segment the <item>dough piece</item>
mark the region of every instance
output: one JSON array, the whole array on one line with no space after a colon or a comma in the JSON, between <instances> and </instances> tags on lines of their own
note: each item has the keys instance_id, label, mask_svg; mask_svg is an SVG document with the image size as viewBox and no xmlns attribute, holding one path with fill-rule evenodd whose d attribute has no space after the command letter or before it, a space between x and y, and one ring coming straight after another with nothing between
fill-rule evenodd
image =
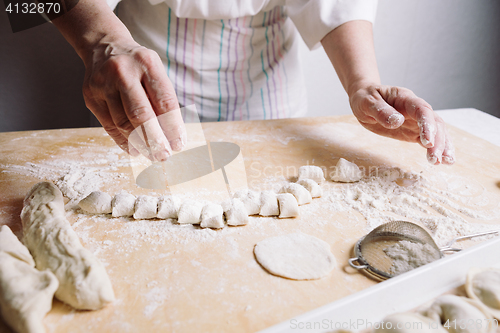
<instances>
[{"instance_id":1,"label":"dough piece","mask_svg":"<svg viewBox=\"0 0 500 333\"><path fill-rule=\"evenodd\" d=\"M395 313L397 314L392 314L386 317L381 321L385 324L379 326L375 331L375 333L444 333L449 333L443 326L439 325L434 321L417 313Z\"/></svg>"},{"instance_id":2,"label":"dough piece","mask_svg":"<svg viewBox=\"0 0 500 333\"><path fill-rule=\"evenodd\" d=\"M312 201L312 197L310 192L304 187L296 183L291 183L285 185L281 188L280 193L290 193L296 198L298 205L302 205L310 203Z\"/></svg>"},{"instance_id":3,"label":"dough piece","mask_svg":"<svg viewBox=\"0 0 500 333\"><path fill-rule=\"evenodd\" d=\"M158 199L155 197L145 195L141 195L136 198L134 209L134 213L133 215L134 219L149 219L156 218L157 214L158 204Z\"/></svg>"},{"instance_id":4,"label":"dough piece","mask_svg":"<svg viewBox=\"0 0 500 333\"><path fill-rule=\"evenodd\" d=\"M17 259L25 262L32 267L36 266L35 265L34 261L28 250L18 239L7 225L3 225L0 230L0 252L4 252Z\"/></svg>"},{"instance_id":5,"label":"dough piece","mask_svg":"<svg viewBox=\"0 0 500 333\"><path fill-rule=\"evenodd\" d=\"M306 179L310 179L314 181L319 184L323 182L325 179L323 170L320 167L316 166L309 165L307 166L303 166L299 167L298 174L298 180Z\"/></svg>"},{"instance_id":6,"label":"dough piece","mask_svg":"<svg viewBox=\"0 0 500 333\"><path fill-rule=\"evenodd\" d=\"M135 204L136 198L134 195L127 193L117 193L114 197L111 203L112 207L112 217L128 217L133 216L135 208Z\"/></svg>"},{"instance_id":7,"label":"dough piece","mask_svg":"<svg viewBox=\"0 0 500 333\"><path fill-rule=\"evenodd\" d=\"M500 319L500 269L494 268L473 268L468 271L465 287L467 296L481 303L485 306L487 311L493 316L498 319Z\"/></svg>"},{"instance_id":8,"label":"dough piece","mask_svg":"<svg viewBox=\"0 0 500 333\"><path fill-rule=\"evenodd\" d=\"M29 192L24 200L24 206L21 214L24 236L23 241L33 256L37 269L42 270L48 269L56 276L59 282L59 286L55 294L58 299L77 309L95 310L101 308L114 300L114 293L108 276L104 267L96 257L82 246L78 237L65 217L64 204L62 198L62 194L58 188L49 182L42 182L35 185Z\"/></svg>"},{"instance_id":9,"label":"dough piece","mask_svg":"<svg viewBox=\"0 0 500 333\"><path fill-rule=\"evenodd\" d=\"M201 221L201 213L204 206L203 202L192 200L187 200L182 203L178 212L178 223L183 224L199 224Z\"/></svg>"},{"instance_id":10,"label":"dough piece","mask_svg":"<svg viewBox=\"0 0 500 333\"><path fill-rule=\"evenodd\" d=\"M278 216L279 214L279 206L277 197L276 193L275 193L271 191L263 191L262 193L261 191L260 204L260 210L259 215L264 216Z\"/></svg>"},{"instance_id":11,"label":"dough piece","mask_svg":"<svg viewBox=\"0 0 500 333\"><path fill-rule=\"evenodd\" d=\"M257 192L249 189L245 189L239 191L235 193L233 197L241 200L245 206L246 212L250 215L258 215L260 211L260 193Z\"/></svg>"},{"instance_id":12,"label":"dough piece","mask_svg":"<svg viewBox=\"0 0 500 333\"><path fill-rule=\"evenodd\" d=\"M302 179L297 182L297 183L307 189L310 193L312 198L317 198L322 196L322 189L320 185L318 183L311 179Z\"/></svg>"},{"instance_id":13,"label":"dough piece","mask_svg":"<svg viewBox=\"0 0 500 333\"><path fill-rule=\"evenodd\" d=\"M298 204L296 199L292 194L288 193L284 193L282 194L278 194L277 197L279 204L279 209L280 211L279 218L284 218L295 217L299 215L299 209Z\"/></svg>"},{"instance_id":14,"label":"dough piece","mask_svg":"<svg viewBox=\"0 0 500 333\"><path fill-rule=\"evenodd\" d=\"M79 202L80 208L86 212L92 214L108 214L112 212L112 199L110 195L106 193L98 191L92 192L86 197Z\"/></svg>"},{"instance_id":15,"label":"dough piece","mask_svg":"<svg viewBox=\"0 0 500 333\"><path fill-rule=\"evenodd\" d=\"M332 177L332 180L338 182L356 182L360 180L363 176L363 174L357 165L342 158L340 158L335 168L335 173Z\"/></svg>"},{"instance_id":16,"label":"dough piece","mask_svg":"<svg viewBox=\"0 0 500 333\"><path fill-rule=\"evenodd\" d=\"M296 280L306 280L319 279L329 274L336 265L336 261L330 250L330 245L322 240L306 234L300 233L293 233L282 236L278 236L265 239L256 244L254 251L257 261L270 273L278 276Z\"/></svg>"},{"instance_id":17,"label":"dough piece","mask_svg":"<svg viewBox=\"0 0 500 333\"><path fill-rule=\"evenodd\" d=\"M54 294L58 286L57 278L48 270L41 272L34 268L35 264L33 259L27 248L23 245L13 233L8 226L4 225L0 231L0 310L5 322L17 332L28 332L32 333L39 332L45 332L42 321L45 315L50 311Z\"/></svg>"},{"instance_id":18,"label":"dough piece","mask_svg":"<svg viewBox=\"0 0 500 333\"><path fill-rule=\"evenodd\" d=\"M174 219L178 218L178 212L179 206L176 199L175 201L172 196L163 196L159 198L158 203L158 208L157 217L161 219Z\"/></svg>"},{"instance_id":19,"label":"dough piece","mask_svg":"<svg viewBox=\"0 0 500 333\"><path fill-rule=\"evenodd\" d=\"M241 200L237 198L233 198L233 199L229 201L225 201L222 205L224 213L226 217L227 223L229 225L235 226L248 224L249 218L245 206Z\"/></svg>"},{"instance_id":20,"label":"dough piece","mask_svg":"<svg viewBox=\"0 0 500 333\"><path fill-rule=\"evenodd\" d=\"M429 309L423 311L422 314L435 321L444 323L448 321L450 323L455 321L458 325L450 325L448 332L473 333L489 332L491 328L486 324L491 323L492 316L490 316L481 309L481 306L474 301L466 298L454 295L443 295L436 299ZM460 327L459 323L468 323L471 322L481 322L483 325L463 325Z\"/></svg>"},{"instance_id":21,"label":"dough piece","mask_svg":"<svg viewBox=\"0 0 500 333\"><path fill-rule=\"evenodd\" d=\"M203 208L201 214L201 222L200 226L203 228L224 228L223 213L223 209L221 205L212 203L207 203Z\"/></svg>"}]
</instances>

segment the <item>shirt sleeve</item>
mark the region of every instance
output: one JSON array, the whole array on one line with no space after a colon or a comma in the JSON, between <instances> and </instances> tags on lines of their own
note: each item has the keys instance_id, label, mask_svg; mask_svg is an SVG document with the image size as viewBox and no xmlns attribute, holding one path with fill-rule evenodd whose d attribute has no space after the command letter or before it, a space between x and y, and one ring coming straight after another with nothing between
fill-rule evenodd
<instances>
[{"instance_id":1,"label":"shirt sleeve","mask_svg":"<svg viewBox=\"0 0 500 333\"><path fill-rule=\"evenodd\" d=\"M365 20L373 23L375 19L378 0L287 0L286 6L288 15L295 25L298 31L310 50L320 47L320 41L332 30L344 23L355 20Z\"/></svg>"}]
</instances>

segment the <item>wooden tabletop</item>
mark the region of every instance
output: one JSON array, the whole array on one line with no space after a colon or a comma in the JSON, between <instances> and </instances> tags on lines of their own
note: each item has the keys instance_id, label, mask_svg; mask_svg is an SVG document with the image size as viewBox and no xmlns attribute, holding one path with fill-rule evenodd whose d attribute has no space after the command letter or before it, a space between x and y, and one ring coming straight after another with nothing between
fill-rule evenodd
<instances>
[{"instance_id":1,"label":"wooden tabletop","mask_svg":"<svg viewBox=\"0 0 500 333\"><path fill-rule=\"evenodd\" d=\"M170 221L150 220L142 221L106 216L88 216L74 206L76 199L92 186L113 195L122 190L135 194L161 195L163 191L138 188L135 184L129 157L118 149L101 128L87 128L24 132L0 133L0 224L8 224L18 236L22 237L19 214L22 208L22 199L32 185L42 180L47 180L75 186L64 190L70 198L67 206L68 218L86 248L90 250L106 265L117 299L113 304L99 311L76 311L56 300L44 322L48 332L129 332L146 331L199 332L206 331L229 332L253 332L283 321L375 284L371 279L345 268L354 243L369 230L366 220L356 210L338 211L333 194L347 185L328 181L322 185L325 195L300 208L300 217L293 219L251 217L248 225L240 227L227 227L222 230L201 229L195 226L180 226ZM424 149L417 145L380 137L362 128L352 116L329 117L202 124L205 136L210 142L223 141L233 142L241 146L249 186L256 190L277 189L295 178L299 166L310 164L332 170L339 158L343 157L369 170L379 167L400 167L403 171L442 180L435 183L436 188L446 186L446 180L460 178L468 186L482 189L480 193L471 191L469 196L482 196L488 201L480 207L496 210L500 201L500 148L457 129L449 128L457 149L457 163L453 166L432 166L427 163ZM299 230L329 242L339 265L328 277L312 281L293 281L268 274L254 259L253 246L262 239ZM186 197L213 201L217 196L210 192L201 190L191 193L184 193ZM463 217L472 223L500 223L500 216L487 221ZM9 332L4 323L0 322L0 331Z\"/></svg>"}]
</instances>

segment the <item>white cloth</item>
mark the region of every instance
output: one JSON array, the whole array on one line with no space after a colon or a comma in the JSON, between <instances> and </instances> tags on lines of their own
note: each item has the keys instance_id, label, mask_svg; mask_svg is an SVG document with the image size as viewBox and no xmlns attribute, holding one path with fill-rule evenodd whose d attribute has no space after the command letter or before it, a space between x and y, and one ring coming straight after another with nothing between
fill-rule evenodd
<instances>
[{"instance_id":1,"label":"white cloth","mask_svg":"<svg viewBox=\"0 0 500 333\"><path fill-rule=\"evenodd\" d=\"M306 90L303 84L295 27L310 49L318 47L322 38L330 31L347 21L356 20L374 21L377 0L234 0L228 1L198 0L123 0L117 10L119 17L129 29L137 42L157 52L161 57L168 75L176 90L181 106L195 104L202 121L269 119L305 116L307 108ZM107 0L112 8L117 0Z\"/></svg>"}]
</instances>

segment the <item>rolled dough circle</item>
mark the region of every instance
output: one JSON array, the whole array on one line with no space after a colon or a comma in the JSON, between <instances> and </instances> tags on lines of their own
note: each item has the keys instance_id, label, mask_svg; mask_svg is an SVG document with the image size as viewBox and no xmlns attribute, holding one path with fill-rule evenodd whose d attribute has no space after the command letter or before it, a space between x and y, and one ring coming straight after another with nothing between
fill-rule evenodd
<instances>
[{"instance_id":1,"label":"rolled dough circle","mask_svg":"<svg viewBox=\"0 0 500 333\"><path fill-rule=\"evenodd\" d=\"M256 244L254 251L257 261L270 273L278 276L296 280L308 280L319 279L329 274L336 265L336 260L330 250L330 245L324 241L315 237L301 233L292 233L287 235L268 238Z\"/></svg>"}]
</instances>

